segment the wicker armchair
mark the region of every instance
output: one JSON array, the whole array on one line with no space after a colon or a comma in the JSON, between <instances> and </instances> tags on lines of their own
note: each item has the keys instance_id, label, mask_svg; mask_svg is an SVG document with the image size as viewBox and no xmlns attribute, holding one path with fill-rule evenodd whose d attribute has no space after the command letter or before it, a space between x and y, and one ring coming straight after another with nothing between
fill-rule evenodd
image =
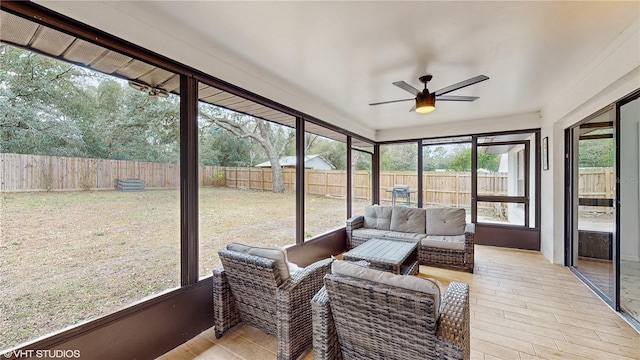
<instances>
[{"instance_id":1,"label":"wicker armchair","mask_svg":"<svg viewBox=\"0 0 640 360\"><path fill-rule=\"evenodd\" d=\"M221 337L226 331L242 321L277 337L278 349L278 359L295 359L312 345L312 332L310 298L322 287L324 275L330 272L331 259L322 260L312 264L292 274L290 278L283 281L276 261L261 257L223 249L219 253L222 265L213 271L213 302L215 334L217 338Z\"/></svg>"},{"instance_id":2,"label":"wicker armchair","mask_svg":"<svg viewBox=\"0 0 640 360\"><path fill-rule=\"evenodd\" d=\"M469 288L467 284L452 281L443 297L438 321L435 299L419 292L343 275L332 274L325 277L325 286L312 298L313 326L313 341L314 359L359 359L363 360L420 359L470 359L469 299Z\"/></svg>"}]
</instances>

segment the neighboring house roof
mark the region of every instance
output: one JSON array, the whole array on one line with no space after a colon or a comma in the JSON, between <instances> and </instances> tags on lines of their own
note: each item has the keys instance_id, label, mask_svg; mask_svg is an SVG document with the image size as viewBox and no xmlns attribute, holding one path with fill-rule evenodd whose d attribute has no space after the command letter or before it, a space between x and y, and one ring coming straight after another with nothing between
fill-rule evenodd
<instances>
[{"instance_id":1,"label":"neighboring house roof","mask_svg":"<svg viewBox=\"0 0 640 360\"><path fill-rule=\"evenodd\" d=\"M306 155L304 159L304 167L309 168L323 170L329 170L336 168L332 165L321 156L319 155ZM296 156L286 156L279 159L281 167L295 167L296 163ZM256 167L271 167L270 161L267 161L256 165Z\"/></svg>"}]
</instances>

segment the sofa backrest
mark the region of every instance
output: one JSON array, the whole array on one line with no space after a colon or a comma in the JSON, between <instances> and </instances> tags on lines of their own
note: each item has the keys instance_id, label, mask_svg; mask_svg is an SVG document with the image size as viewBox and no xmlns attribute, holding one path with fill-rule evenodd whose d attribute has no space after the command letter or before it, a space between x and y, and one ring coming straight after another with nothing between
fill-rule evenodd
<instances>
[{"instance_id":1,"label":"sofa backrest","mask_svg":"<svg viewBox=\"0 0 640 360\"><path fill-rule=\"evenodd\" d=\"M418 233L425 234L425 229L426 218L425 215L425 209L421 208L398 207L394 207L392 211L391 217L390 230L395 231L409 233Z\"/></svg>"},{"instance_id":2,"label":"sofa backrest","mask_svg":"<svg viewBox=\"0 0 640 360\"><path fill-rule=\"evenodd\" d=\"M464 208L426 208L426 235L459 235L464 234L466 223L466 216Z\"/></svg>"},{"instance_id":3,"label":"sofa backrest","mask_svg":"<svg viewBox=\"0 0 640 360\"><path fill-rule=\"evenodd\" d=\"M366 228L382 230L389 230L391 221L392 207L390 206L379 206L375 205L373 206L366 206L364 209L364 227Z\"/></svg>"},{"instance_id":4,"label":"sofa backrest","mask_svg":"<svg viewBox=\"0 0 640 360\"><path fill-rule=\"evenodd\" d=\"M407 233L415 233L431 235L461 235L465 233L466 221L466 214L463 208L444 207L436 208L418 208L371 205L364 208L364 227L369 229L388 230Z\"/></svg>"}]
</instances>

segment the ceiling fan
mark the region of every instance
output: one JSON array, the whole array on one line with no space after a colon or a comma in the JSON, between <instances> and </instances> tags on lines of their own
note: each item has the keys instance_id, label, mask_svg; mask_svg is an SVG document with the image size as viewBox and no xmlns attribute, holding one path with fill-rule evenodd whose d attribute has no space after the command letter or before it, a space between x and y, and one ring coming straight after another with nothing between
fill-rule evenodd
<instances>
[{"instance_id":1,"label":"ceiling fan","mask_svg":"<svg viewBox=\"0 0 640 360\"><path fill-rule=\"evenodd\" d=\"M415 100L416 104L410 111L415 111L419 113L425 114L435 110L435 105L436 99L439 101L463 101L470 102L480 98L469 96L460 96L444 95L451 92L489 79L487 76L483 75L476 76L471 78L446 87L431 93L427 90L427 83L432 79L432 75L425 75L418 78L420 82L424 83L424 90L420 91L407 83L403 81L392 82L394 85L416 96L415 98L409 99L404 99L380 102L368 104L372 106L398 102Z\"/></svg>"}]
</instances>

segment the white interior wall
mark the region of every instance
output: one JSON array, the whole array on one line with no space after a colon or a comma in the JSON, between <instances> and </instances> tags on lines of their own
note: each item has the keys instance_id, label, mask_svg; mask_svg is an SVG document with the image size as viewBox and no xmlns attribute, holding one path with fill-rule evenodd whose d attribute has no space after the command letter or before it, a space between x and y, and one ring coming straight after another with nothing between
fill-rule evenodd
<instances>
[{"instance_id":1,"label":"white interior wall","mask_svg":"<svg viewBox=\"0 0 640 360\"><path fill-rule=\"evenodd\" d=\"M640 262L640 216L639 212L640 200L640 149L639 145L640 133L640 98L628 103L620 108L620 180L619 187L621 204L619 208L620 216L620 252L621 260L627 261Z\"/></svg>"},{"instance_id":2,"label":"white interior wall","mask_svg":"<svg viewBox=\"0 0 640 360\"><path fill-rule=\"evenodd\" d=\"M567 85L561 96L556 97L553 102L542 109L542 138L549 136L549 157L550 170L541 172L541 251L548 260L556 264L564 264L564 176L564 133L565 129L603 108L619 100L640 87L640 22L636 21L632 24L600 54L594 54L594 61L576 80Z\"/></svg>"},{"instance_id":3,"label":"white interior wall","mask_svg":"<svg viewBox=\"0 0 640 360\"><path fill-rule=\"evenodd\" d=\"M541 119L540 112L536 111L519 114L485 119L487 118L455 122L448 124L425 124L424 126L400 128L376 131L376 141L387 141L397 139L408 139L427 138L475 134L516 130L536 129L541 127Z\"/></svg>"}]
</instances>

